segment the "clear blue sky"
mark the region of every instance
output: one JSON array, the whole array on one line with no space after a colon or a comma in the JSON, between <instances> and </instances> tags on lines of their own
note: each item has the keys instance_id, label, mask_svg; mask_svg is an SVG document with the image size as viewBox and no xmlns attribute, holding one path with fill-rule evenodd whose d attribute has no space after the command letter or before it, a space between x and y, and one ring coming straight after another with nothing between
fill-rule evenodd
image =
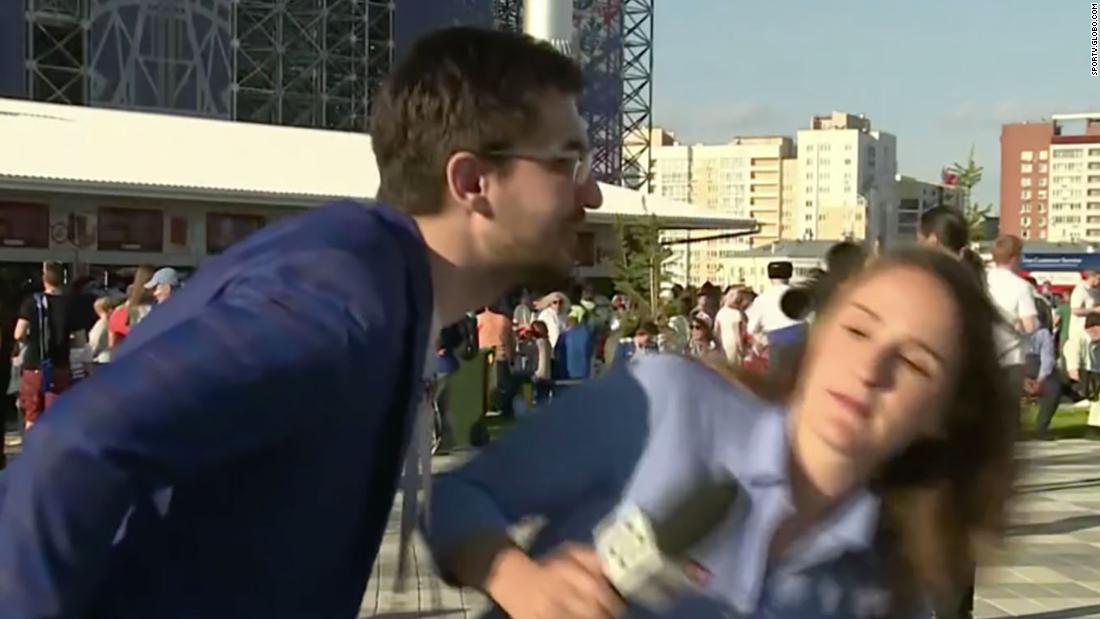
<instances>
[{"instance_id":1,"label":"clear blue sky","mask_svg":"<svg viewBox=\"0 0 1100 619\"><path fill-rule=\"evenodd\" d=\"M985 173L975 197L983 202L999 203L1000 127L1002 123L1041 119L1057 112L1100 111L1100 77L1090 77L1090 1L1080 0L921 0L917 2L842 0L837 2L734 0L666 0L656 2L653 100L655 125L673 130L682 141L719 143L737 135L790 134L807 127L810 116L836 110L867 114L873 127L897 135L899 172L930 180L938 179L941 167L964 159L972 142Z\"/></svg>"}]
</instances>

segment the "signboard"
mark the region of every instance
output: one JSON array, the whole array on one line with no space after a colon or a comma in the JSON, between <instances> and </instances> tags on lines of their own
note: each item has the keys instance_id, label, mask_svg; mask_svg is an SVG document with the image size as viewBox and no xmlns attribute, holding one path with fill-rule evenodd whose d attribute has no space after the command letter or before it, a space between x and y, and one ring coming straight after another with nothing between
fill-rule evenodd
<instances>
[{"instance_id":1,"label":"signboard","mask_svg":"<svg viewBox=\"0 0 1100 619\"><path fill-rule=\"evenodd\" d=\"M1078 272L1088 269L1100 270L1100 254L1078 253L1025 254L1022 258L1020 269L1031 272Z\"/></svg>"}]
</instances>

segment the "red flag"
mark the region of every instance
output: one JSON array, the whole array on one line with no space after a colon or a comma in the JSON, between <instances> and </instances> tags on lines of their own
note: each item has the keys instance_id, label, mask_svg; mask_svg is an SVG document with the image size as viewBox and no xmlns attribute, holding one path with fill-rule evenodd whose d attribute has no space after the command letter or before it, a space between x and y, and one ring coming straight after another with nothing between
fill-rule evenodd
<instances>
[{"instance_id":1,"label":"red flag","mask_svg":"<svg viewBox=\"0 0 1100 619\"><path fill-rule=\"evenodd\" d=\"M954 172L947 168L942 168L941 174L942 184L952 186L956 185L958 181L958 175Z\"/></svg>"}]
</instances>

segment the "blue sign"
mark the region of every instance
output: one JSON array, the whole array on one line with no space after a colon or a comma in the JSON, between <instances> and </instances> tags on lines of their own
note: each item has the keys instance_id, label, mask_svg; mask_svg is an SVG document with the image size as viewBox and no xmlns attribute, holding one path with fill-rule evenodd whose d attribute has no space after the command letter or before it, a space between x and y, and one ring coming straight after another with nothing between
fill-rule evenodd
<instances>
[{"instance_id":1,"label":"blue sign","mask_svg":"<svg viewBox=\"0 0 1100 619\"><path fill-rule=\"evenodd\" d=\"M1031 254L1025 253L1022 258L1020 268L1025 271L1072 272L1079 272L1087 269L1100 270L1100 253L1093 254L1085 253L1071 253Z\"/></svg>"}]
</instances>

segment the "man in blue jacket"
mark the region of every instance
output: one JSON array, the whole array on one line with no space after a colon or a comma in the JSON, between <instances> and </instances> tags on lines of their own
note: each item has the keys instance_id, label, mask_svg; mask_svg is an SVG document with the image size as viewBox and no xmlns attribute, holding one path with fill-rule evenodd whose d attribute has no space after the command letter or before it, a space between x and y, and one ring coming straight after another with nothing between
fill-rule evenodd
<instances>
[{"instance_id":1,"label":"man in blue jacket","mask_svg":"<svg viewBox=\"0 0 1100 619\"><path fill-rule=\"evenodd\" d=\"M574 62L523 35L458 28L438 32L417 43L375 100L371 132L381 178L378 204L335 204L267 228L205 265L178 294L134 330L116 359L57 401L50 414L28 434L23 453L0 479L0 617L223 618L355 618L387 522L432 346L430 335L531 276L569 271L586 207L598 207L602 198L590 175L589 146L575 104L582 78Z\"/></svg>"}]
</instances>

